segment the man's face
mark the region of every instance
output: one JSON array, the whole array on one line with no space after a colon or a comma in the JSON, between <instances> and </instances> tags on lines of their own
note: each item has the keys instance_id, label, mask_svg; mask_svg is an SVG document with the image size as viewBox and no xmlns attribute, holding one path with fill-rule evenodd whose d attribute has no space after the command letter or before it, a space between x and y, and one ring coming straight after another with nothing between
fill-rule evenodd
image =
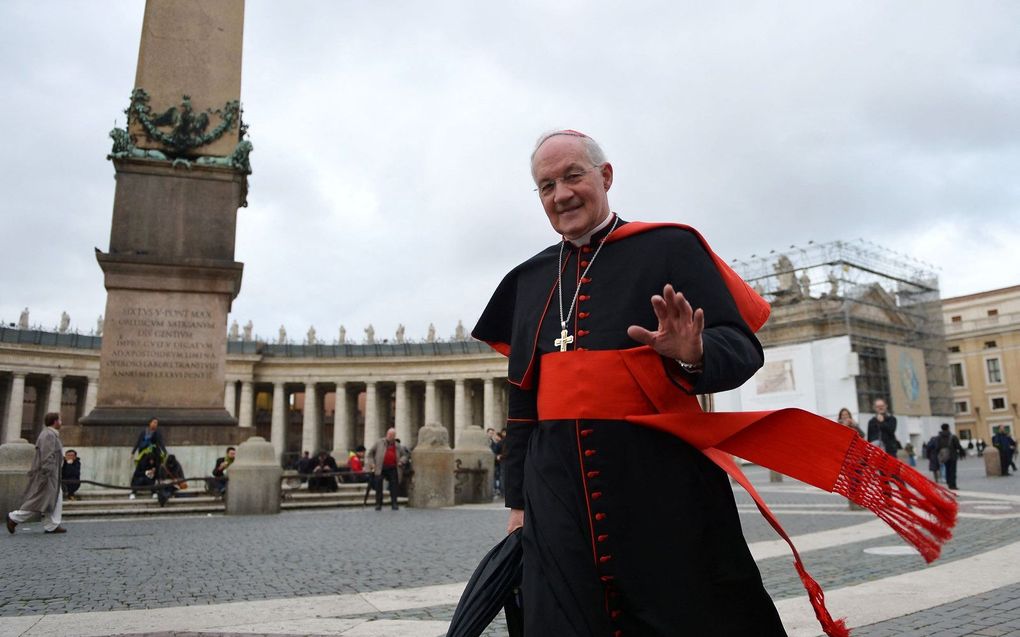
<instances>
[{"instance_id":1,"label":"man's face","mask_svg":"<svg viewBox=\"0 0 1020 637\"><path fill-rule=\"evenodd\" d=\"M158 427L158 420L154 419L149 422L148 426L149 430L155 432Z\"/></svg>"},{"instance_id":2,"label":"man's face","mask_svg":"<svg viewBox=\"0 0 1020 637\"><path fill-rule=\"evenodd\" d=\"M56 430L60 430L62 426L62 422L60 418L56 418L58 419L52 424L52 428Z\"/></svg>"},{"instance_id":3,"label":"man's face","mask_svg":"<svg viewBox=\"0 0 1020 637\"><path fill-rule=\"evenodd\" d=\"M236 455L236 450L232 449L228 451L227 452L227 457L230 459L234 459Z\"/></svg>"},{"instance_id":4,"label":"man's face","mask_svg":"<svg viewBox=\"0 0 1020 637\"><path fill-rule=\"evenodd\" d=\"M395 440L396 436L396 434L394 430L388 430L386 434L386 439L391 442Z\"/></svg>"},{"instance_id":5,"label":"man's face","mask_svg":"<svg viewBox=\"0 0 1020 637\"><path fill-rule=\"evenodd\" d=\"M610 214L607 192L612 183L613 169L608 162L594 169L580 137L558 135L547 140L536 152L533 162L533 171L542 204L553 229L568 239L575 239L589 232Z\"/></svg>"},{"instance_id":6,"label":"man's face","mask_svg":"<svg viewBox=\"0 0 1020 637\"><path fill-rule=\"evenodd\" d=\"M875 401L874 406L876 414L885 414L887 410L886 404L884 400L879 399Z\"/></svg>"},{"instance_id":7,"label":"man's face","mask_svg":"<svg viewBox=\"0 0 1020 637\"><path fill-rule=\"evenodd\" d=\"M69 451L65 453L65 461L68 463L72 463L75 461L76 457L76 453L72 451Z\"/></svg>"}]
</instances>

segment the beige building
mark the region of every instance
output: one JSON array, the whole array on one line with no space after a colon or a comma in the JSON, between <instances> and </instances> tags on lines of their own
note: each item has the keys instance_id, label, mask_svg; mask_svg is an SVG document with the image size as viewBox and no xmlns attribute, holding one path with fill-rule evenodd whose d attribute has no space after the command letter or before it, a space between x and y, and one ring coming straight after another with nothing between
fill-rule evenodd
<instances>
[{"instance_id":1,"label":"beige building","mask_svg":"<svg viewBox=\"0 0 1020 637\"><path fill-rule=\"evenodd\" d=\"M1020 402L1020 285L942 300L950 375L957 426L961 438L982 439L989 442L996 426L1004 426L1014 433L1020 422L1017 409Z\"/></svg>"}]
</instances>

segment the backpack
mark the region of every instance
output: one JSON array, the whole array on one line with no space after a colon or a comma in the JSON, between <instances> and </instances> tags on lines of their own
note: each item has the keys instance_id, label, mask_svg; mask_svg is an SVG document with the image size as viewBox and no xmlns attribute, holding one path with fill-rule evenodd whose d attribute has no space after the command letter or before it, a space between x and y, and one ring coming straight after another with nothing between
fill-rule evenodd
<instances>
[{"instance_id":1,"label":"backpack","mask_svg":"<svg viewBox=\"0 0 1020 637\"><path fill-rule=\"evenodd\" d=\"M944 464L952 459L951 458L952 436L944 437L940 435L937 445L937 460L940 464Z\"/></svg>"}]
</instances>

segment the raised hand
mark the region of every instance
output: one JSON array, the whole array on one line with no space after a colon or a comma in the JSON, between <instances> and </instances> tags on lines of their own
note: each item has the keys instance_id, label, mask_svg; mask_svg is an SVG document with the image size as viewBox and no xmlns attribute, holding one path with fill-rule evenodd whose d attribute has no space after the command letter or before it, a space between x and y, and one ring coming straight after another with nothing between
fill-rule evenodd
<instances>
[{"instance_id":1,"label":"raised hand","mask_svg":"<svg viewBox=\"0 0 1020 637\"><path fill-rule=\"evenodd\" d=\"M628 336L641 344L649 346L664 357L680 360L686 363L695 364L702 363L704 353L702 335L704 328L704 314L702 309L694 309L681 293L677 293L670 284L664 286L662 295L651 296L651 303L659 323L657 331L650 331L634 324L627 329Z\"/></svg>"}]
</instances>

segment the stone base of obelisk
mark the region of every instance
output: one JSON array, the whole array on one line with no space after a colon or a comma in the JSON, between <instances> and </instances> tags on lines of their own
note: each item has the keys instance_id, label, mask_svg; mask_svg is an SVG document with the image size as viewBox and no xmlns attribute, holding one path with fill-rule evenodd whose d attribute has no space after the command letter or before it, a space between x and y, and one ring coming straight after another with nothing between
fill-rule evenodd
<instances>
[{"instance_id":1,"label":"stone base of obelisk","mask_svg":"<svg viewBox=\"0 0 1020 637\"><path fill-rule=\"evenodd\" d=\"M100 363L99 386L96 408L81 421L82 429L68 433L82 445L112 446L135 443L132 438L151 418L158 418L166 436L176 444L216 445L236 443L236 420L224 409L224 394L227 315L241 285L243 264L233 261L236 214L246 190L246 177L231 170L196 166L175 168L168 162L116 160L117 184L109 254L96 251L108 291Z\"/></svg>"}]
</instances>

